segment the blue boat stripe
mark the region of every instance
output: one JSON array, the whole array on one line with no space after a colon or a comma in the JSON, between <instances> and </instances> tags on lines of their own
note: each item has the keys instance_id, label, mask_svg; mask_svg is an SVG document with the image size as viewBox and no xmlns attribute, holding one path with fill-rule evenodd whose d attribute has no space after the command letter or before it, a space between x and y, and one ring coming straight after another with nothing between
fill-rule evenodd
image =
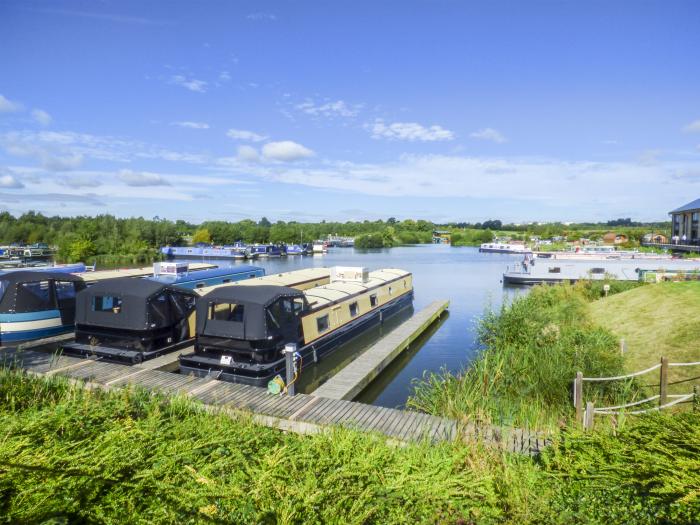
<instances>
[{"instance_id":1,"label":"blue boat stripe","mask_svg":"<svg viewBox=\"0 0 700 525\"><path fill-rule=\"evenodd\" d=\"M34 321L60 317L60 311L56 309L57 310L36 311L34 312L18 313L0 314L0 322L9 323L13 322Z\"/></svg>"},{"instance_id":2,"label":"blue boat stripe","mask_svg":"<svg viewBox=\"0 0 700 525\"><path fill-rule=\"evenodd\" d=\"M14 332L0 332L0 344L3 345L8 342L14 342L18 341L38 339L72 331L73 329L73 325L64 325L60 326L36 330L30 330Z\"/></svg>"}]
</instances>

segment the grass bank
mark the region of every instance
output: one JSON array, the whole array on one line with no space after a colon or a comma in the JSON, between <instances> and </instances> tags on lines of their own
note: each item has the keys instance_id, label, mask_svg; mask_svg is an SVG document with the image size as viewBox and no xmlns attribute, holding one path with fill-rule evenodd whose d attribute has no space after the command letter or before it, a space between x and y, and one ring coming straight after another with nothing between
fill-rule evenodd
<instances>
[{"instance_id":1,"label":"grass bank","mask_svg":"<svg viewBox=\"0 0 700 525\"><path fill-rule=\"evenodd\" d=\"M539 460L458 443L437 445L417 444L398 447L379 437L341 429L314 436L288 434L255 425L250 420L206 413L198 405L183 399L167 399L140 391L124 390L109 393L80 389L59 379L43 380L0 370L0 522L15 523L452 523L457 524L528 523L692 523L700 508L700 415L690 413L676 419L657 415L629 425L618 434L563 431Z\"/></svg>"},{"instance_id":2,"label":"grass bank","mask_svg":"<svg viewBox=\"0 0 700 525\"><path fill-rule=\"evenodd\" d=\"M428 375L415 384L415 390L408 402L408 406L430 413L461 419L473 419L501 424L552 429L568 422L572 418L571 385L577 371L581 371L587 376L603 376L618 375L624 368L617 337L608 330L595 324L588 311L588 302L602 293L602 284L581 282L576 285L535 286L529 294L503 306L498 312L487 312L480 322L478 330L482 351L467 369L456 375L448 372ZM617 384L593 384L586 396L613 405L624 393ZM626 288L620 285L611 291Z\"/></svg>"},{"instance_id":3,"label":"grass bank","mask_svg":"<svg viewBox=\"0 0 700 525\"><path fill-rule=\"evenodd\" d=\"M700 361L700 282L665 282L633 289L628 292L592 302L588 308L591 320L626 340L627 348L624 365L627 371L631 372L647 368L659 362L661 356L667 356L671 362L691 362ZM671 368L672 380L677 380L700 376L700 367Z\"/></svg>"}]
</instances>

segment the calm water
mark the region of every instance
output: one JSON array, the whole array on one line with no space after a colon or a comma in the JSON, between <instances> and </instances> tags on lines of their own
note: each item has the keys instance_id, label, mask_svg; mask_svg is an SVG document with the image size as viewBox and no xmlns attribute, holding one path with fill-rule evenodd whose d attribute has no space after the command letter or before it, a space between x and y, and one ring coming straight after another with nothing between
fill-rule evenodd
<instances>
[{"instance_id":1,"label":"calm water","mask_svg":"<svg viewBox=\"0 0 700 525\"><path fill-rule=\"evenodd\" d=\"M371 270L390 267L402 268L413 273L415 294L414 307L416 312L436 299L450 299L449 316L431 330L415 345L391 365L358 399L364 402L390 407L401 406L410 394L412 380L429 371L438 372L441 368L456 371L466 366L475 355L475 322L487 307L500 305L505 295L519 293L517 289L502 288L501 279L502 273L508 265L520 260L521 256L497 254L480 254L476 248L435 245L418 245L381 250L361 251L350 248L334 248L324 255L255 260L254 264L265 268L268 274L303 268L342 265L367 267ZM412 313L408 311L352 341L311 369L305 370L300 379L300 390L305 393L311 391L374 342L378 336L397 325ZM243 263L233 262L210 261L220 265Z\"/></svg>"}]
</instances>

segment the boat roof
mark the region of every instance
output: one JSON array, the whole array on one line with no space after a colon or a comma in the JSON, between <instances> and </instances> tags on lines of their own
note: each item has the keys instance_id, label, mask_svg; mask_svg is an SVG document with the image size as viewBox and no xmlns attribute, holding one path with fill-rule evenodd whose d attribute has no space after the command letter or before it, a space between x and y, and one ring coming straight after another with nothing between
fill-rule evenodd
<instances>
[{"instance_id":1,"label":"boat roof","mask_svg":"<svg viewBox=\"0 0 700 525\"><path fill-rule=\"evenodd\" d=\"M203 298L210 301L225 300L235 299L236 304L255 304L263 306L267 306L282 297L303 297L303 292L294 288L274 285L262 285L253 287L224 287L216 288L209 293Z\"/></svg>"},{"instance_id":2,"label":"boat roof","mask_svg":"<svg viewBox=\"0 0 700 525\"><path fill-rule=\"evenodd\" d=\"M15 313L19 307L23 311L39 311L46 310L46 307L39 307L34 301L33 294L29 293L21 293L22 288L17 285L24 283L53 280L81 283L84 281L79 277L71 274L58 272L14 271L0 274L0 313ZM75 289L81 289L77 285Z\"/></svg>"},{"instance_id":3,"label":"boat roof","mask_svg":"<svg viewBox=\"0 0 700 525\"><path fill-rule=\"evenodd\" d=\"M61 272L40 271L28 270L14 270L16 271L0 272L0 279L7 281L10 285L25 282L32 282L46 280L57 280L75 282L83 282L82 278L73 274Z\"/></svg>"},{"instance_id":4,"label":"boat roof","mask_svg":"<svg viewBox=\"0 0 700 525\"><path fill-rule=\"evenodd\" d=\"M223 285L215 285L194 290L200 295L205 295L216 288L234 286L248 286L273 285L292 287L300 283L325 278L330 278L330 268L307 268L298 270L276 274L272 274L261 277L243 280L232 283L227 283Z\"/></svg>"},{"instance_id":5,"label":"boat roof","mask_svg":"<svg viewBox=\"0 0 700 525\"><path fill-rule=\"evenodd\" d=\"M369 273L369 278L366 282L344 281L338 281L311 289L305 291L305 294L311 306L315 309L378 286L410 275L410 272L399 269L382 269Z\"/></svg>"},{"instance_id":6,"label":"boat roof","mask_svg":"<svg viewBox=\"0 0 700 525\"><path fill-rule=\"evenodd\" d=\"M79 275L87 282L94 282L106 279L112 279L120 277L145 277L153 274L153 267L132 268L109 270L101 270L92 272L88 272ZM203 263L191 263L189 266L189 272L216 268L216 265Z\"/></svg>"},{"instance_id":7,"label":"boat roof","mask_svg":"<svg viewBox=\"0 0 700 525\"><path fill-rule=\"evenodd\" d=\"M683 212L687 211L696 210L700 209L700 199L697 199L680 207L668 213L670 213L670 214Z\"/></svg>"},{"instance_id":8,"label":"boat roof","mask_svg":"<svg viewBox=\"0 0 700 525\"><path fill-rule=\"evenodd\" d=\"M236 275L254 272L255 273L264 269L261 267L249 265L237 265L234 267L217 267L209 269L197 270L193 273L189 268L187 272L176 274L159 274L154 276L150 276L146 279L167 283L177 283L193 281L229 275Z\"/></svg>"}]
</instances>

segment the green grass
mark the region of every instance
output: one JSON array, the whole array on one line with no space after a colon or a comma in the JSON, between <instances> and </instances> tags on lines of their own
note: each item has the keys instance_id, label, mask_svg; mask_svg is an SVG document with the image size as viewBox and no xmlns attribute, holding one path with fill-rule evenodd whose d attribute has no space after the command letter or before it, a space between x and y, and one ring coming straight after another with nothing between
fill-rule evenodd
<instances>
[{"instance_id":1,"label":"green grass","mask_svg":"<svg viewBox=\"0 0 700 525\"><path fill-rule=\"evenodd\" d=\"M700 282L665 282L645 286L590 303L589 310L591 319L626 341L625 368L630 372L644 369L658 363L662 356L668 357L671 362L695 362L700 360ZM679 380L700 376L700 366L671 368L669 380ZM688 391L690 386L686 385L683 391ZM656 371L650 379L656 379Z\"/></svg>"},{"instance_id":2,"label":"green grass","mask_svg":"<svg viewBox=\"0 0 700 525\"><path fill-rule=\"evenodd\" d=\"M340 429L313 436L298 436L259 426L242 416L237 418L205 412L200 406L182 398L169 399L137 390L90 391L57 379L44 380L0 370L0 523L405 523L477 524L660 523L692 524L700 509L700 415L692 413L673 418L657 415L631 423L617 433L601 432L586 434L571 429L556 435L554 444L539 460L462 443L432 445L425 443L398 446L378 436Z\"/></svg>"},{"instance_id":3,"label":"green grass","mask_svg":"<svg viewBox=\"0 0 700 525\"><path fill-rule=\"evenodd\" d=\"M587 315L588 297L599 292L584 282L574 286L566 285L534 287L528 295L516 299L496 312L487 312L479 325L480 341L483 349L478 357L461 373L430 374L415 384L414 393L408 402L408 406L431 413L461 419L472 419L500 424L541 428L555 428L572 417L571 385L578 370L589 376L616 375L624 370L616 338L607 330L595 325ZM617 385L591 385L587 392L587 397L615 403L624 394Z\"/></svg>"}]
</instances>

